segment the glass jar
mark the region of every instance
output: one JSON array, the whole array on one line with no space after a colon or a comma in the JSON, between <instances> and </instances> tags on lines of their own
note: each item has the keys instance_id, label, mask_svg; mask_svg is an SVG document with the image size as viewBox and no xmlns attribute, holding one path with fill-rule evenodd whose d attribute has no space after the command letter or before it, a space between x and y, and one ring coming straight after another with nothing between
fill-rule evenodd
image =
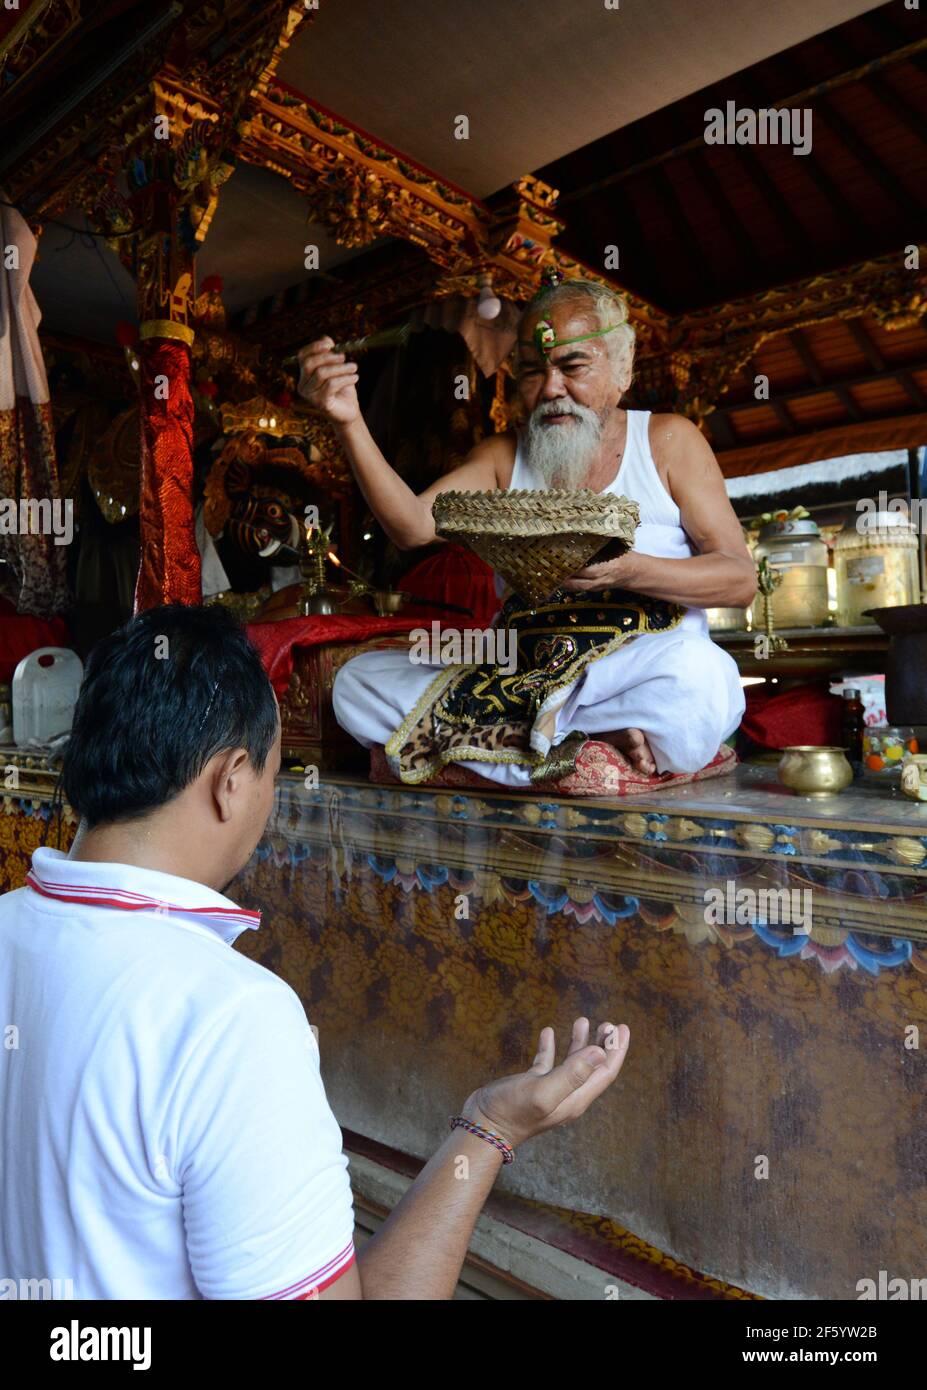
<instances>
[{"instance_id":1,"label":"glass jar","mask_svg":"<svg viewBox=\"0 0 927 1390\"><path fill-rule=\"evenodd\" d=\"M875 625L875 619L863 616L866 609L900 606L920 602L919 545L916 529L905 513L882 511L862 515L847 522L837 539L834 550L837 585L837 622L840 627Z\"/></svg>"},{"instance_id":2,"label":"glass jar","mask_svg":"<svg viewBox=\"0 0 927 1390\"><path fill-rule=\"evenodd\" d=\"M781 574L781 580L772 595L772 610L776 626L782 628L818 627L825 624L828 614L828 550L817 525L809 518L771 522L763 526L754 549L756 564L766 557L772 570ZM765 609L763 595L758 593L752 606L753 628L763 630Z\"/></svg>"},{"instance_id":3,"label":"glass jar","mask_svg":"<svg viewBox=\"0 0 927 1390\"><path fill-rule=\"evenodd\" d=\"M862 735L863 773L865 778L871 780L886 780L899 778L905 756L918 754L922 748L927 748L927 730L917 726L865 726Z\"/></svg>"}]
</instances>

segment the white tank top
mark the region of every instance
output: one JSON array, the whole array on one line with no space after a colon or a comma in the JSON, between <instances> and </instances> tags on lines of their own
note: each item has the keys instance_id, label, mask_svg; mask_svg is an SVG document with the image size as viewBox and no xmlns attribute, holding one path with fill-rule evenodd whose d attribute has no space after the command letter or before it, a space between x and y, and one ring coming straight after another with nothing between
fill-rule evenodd
<instances>
[{"instance_id":1,"label":"white tank top","mask_svg":"<svg viewBox=\"0 0 927 1390\"><path fill-rule=\"evenodd\" d=\"M616 479L601 491L625 497L637 503L640 510L640 524L636 532L634 548L638 552L664 558L685 559L696 553L681 523L680 511L661 480L653 458L649 440L650 411L628 410L627 415L627 436L621 464ZM546 484L528 464L523 451L523 431L517 435L517 447L510 489L545 490ZM688 608L680 626L708 634L707 616L704 609ZM497 575L497 591L501 593L500 580Z\"/></svg>"}]
</instances>

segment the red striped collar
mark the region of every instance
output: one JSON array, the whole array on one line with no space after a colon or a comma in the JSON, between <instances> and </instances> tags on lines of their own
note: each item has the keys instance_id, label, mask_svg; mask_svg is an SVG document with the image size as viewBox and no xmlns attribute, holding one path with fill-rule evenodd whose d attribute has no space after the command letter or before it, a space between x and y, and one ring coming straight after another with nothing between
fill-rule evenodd
<instances>
[{"instance_id":1,"label":"red striped collar","mask_svg":"<svg viewBox=\"0 0 927 1390\"><path fill-rule=\"evenodd\" d=\"M353 1236L345 1248L312 1274L305 1277L296 1283L273 1293L262 1296L262 1300L291 1301L306 1301L313 1298L326 1289L347 1271L355 1261L355 1252Z\"/></svg>"},{"instance_id":2,"label":"red striped collar","mask_svg":"<svg viewBox=\"0 0 927 1390\"><path fill-rule=\"evenodd\" d=\"M133 912L151 912L189 921L213 931L230 945L244 929L258 929L261 919L260 912L247 911L206 885L194 881L131 865L72 860L60 851L43 847L34 851L26 886L41 896L61 902Z\"/></svg>"}]
</instances>

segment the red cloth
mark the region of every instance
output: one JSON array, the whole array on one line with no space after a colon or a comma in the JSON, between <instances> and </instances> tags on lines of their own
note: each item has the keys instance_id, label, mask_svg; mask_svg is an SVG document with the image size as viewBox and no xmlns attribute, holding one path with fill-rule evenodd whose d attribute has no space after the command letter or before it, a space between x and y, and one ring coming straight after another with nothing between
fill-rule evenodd
<instances>
[{"instance_id":1,"label":"red cloth","mask_svg":"<svg viewBox=\"0 0 927 1390\"><path fill-rule=\"evenodd\" d=\"M17 613L13 605L4 598L0 598L0 682L9 683L20 660L31 652L46 646L72 648L72 642L67 623L60 617L41 619Z\"/></svg>"},{"instance_id":2,"label":"red cloth","mask_svg":"<svg viewBox=\"0 0 927 1390\"><path fill-rule=\"evenodd\" d=\"M406 632L421 625L421 619L402 616L383 618L373 615L335 615L315 615L247 625L247 633L260 655L265 669L278 697L286 691L292 672L294 647L307 647L332 642L361 642L373 637Z\"/></svg>"},{"instance_id":3,"label":"red cloth","mask_svg":"<svg viewBox=\"0 0 927 1390\"><path fill-rule=\"evenodd\" d=\"M447 543L414 566L394 587L420 595L472 609L474 618L442 612L438 609L428 611L434 617L440 617L448 625L468 623L479 628L487 628L501 606L495 591L493 570L487 564L467 548L455 543ZM425 608L415 610L424 613Z\"/></svg>"},{"instance_id":4,"label":"red cloth","mask_svg":"<svg viewBox=\"0 0 927 1390\"><path fill-rule=\"evenodd\" d=\"M156 605L177 602L198 606L202 599L200 556L195 537L193 494L193 405L190 386L190 350L182 343L151 338L141 343L138 351L141 367L140 565L135 592L135 614Z\"/></svg>"},{"instance_id":5,"label":"red cloth","mask_svg":"<svg viewBox=\"0 0 927 1390\"><path fill-rule=\"evenodd\" d=\"M830 693L826 682L808 684L778 693L773 686L748 686L745 691L746 711L739 729L761 747L776 750L795 745L839 745L842 741L841 721L842 715L842 700Z\"/></svg>"},{"instance_id":6,"label":"red cloth","mask_svg":"<svg viewBox=\"0 0 927 1390\"><path fill-rule=\"evenodd\" d=\"M432 780L419 784L427 787L476 788L511 793L615 798L656 791L725 774L734 770L738 760L733 750L725 744L706 767L692 774L676 774L668 773L644 776L632 770L620 752L611 745L595 740L588 740L577 755L574 771L558 781L538 783L529 788L511 788L492 781L466 768L454 764L446 765ZM382 746L374 745L371 751L370 780L376 783L403 785L390 769Z\"/></svg>"}]
</instances>

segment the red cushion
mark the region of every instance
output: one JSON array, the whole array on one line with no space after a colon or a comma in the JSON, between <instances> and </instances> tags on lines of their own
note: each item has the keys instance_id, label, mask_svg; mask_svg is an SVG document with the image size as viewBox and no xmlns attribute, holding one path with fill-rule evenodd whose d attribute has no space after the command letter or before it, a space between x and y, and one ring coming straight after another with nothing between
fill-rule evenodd
<instances>
[{"instance_id":1,"label":"red cushion","mask_svg":"<svg viewBox=\"0 0 927 1390\"><path fill-rule=\"evenodd\" d=\"M786 691L779 691L773 686L747 686L746 691L746 711L739 729L761 747L778 750L793 745L838 745L842 743L841 724L843 701L830 693L827 681L805 684Z\"/></svg>"},{"instance_id":2,"label":"red cushion","mask_svg":"<svg viewBox=\"0 0 927 1390\"><path fill-rule=\"evenodd\" d=\"M426 557L405 574L395 587L424 597L472 609L474 626L488 627L501 605L495 591L493 570L469 549L452 542L441 545L440 550ZM432 615L450 624L455 620L436 609ZM426 612L424 608L415 608L414 612Z\"/></svg>"}]
</instances>

